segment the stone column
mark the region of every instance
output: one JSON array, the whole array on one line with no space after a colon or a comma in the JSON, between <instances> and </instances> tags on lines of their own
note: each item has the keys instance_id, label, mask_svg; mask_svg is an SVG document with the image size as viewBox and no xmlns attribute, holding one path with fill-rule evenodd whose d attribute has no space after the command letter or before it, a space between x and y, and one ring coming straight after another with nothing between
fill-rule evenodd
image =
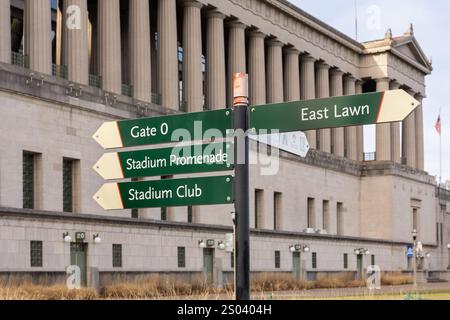
<instances>
[{"instance_id":1,"label":"stone column","mask_svg":"<svg viewBox=\"0 0 450 320\"><path fill-rule=\"evenodd\" d=\"M283 102L284 98L283 79L283 56L282 51L283 43L277 40L271 40L266 44L268 45L267 56L267 103L276 103Z\"/></svg>"},{"instance_id":2,"label":"stone column","mask_svg":"<svg viewBox=\"0 0 450 320\"><path fill-rule=\"evenodd\" d=\"M424 171L424 140L423 117L423 97L419 94L415 95L415 99L422 103L417 107L415 111L416 139L416 155L417 153L416 162L416 166L418 170Z\"/></svg>"},{"instance_id":3,"label":"stone column","mask_svg":"<svg viewBox=\"0 0 450 320\"><path fill-rule=\"evenodd\" d=\"M0 62L11 63L11 25L10 20L11 22L10 15L10 0L1 0L0 3Z\"/></svg>"},{"instance_id":4,"label":"stone column","mask_svg":"<svg viewBox=\"0 0 450 320\"><path fill-rule=\"evenodd\" d=\"M265 46L264 41L265 35L258 31L254 31L249 34L249 95L250 105L261 105L266 103L266 81L265 58Z\"/></svg>"},{"instance_id":5,"label":"stone column","mask_svg":"<svg viewBox=\"0 0 450 320\"><path fill-rule=\"evenodd\" d=\"M400 126L400 122L394 122L396 123L391 123L391 147L392 145L391 153L392 157L391 160L397 163L401 163L401 145ZM396 90L400 88L400 84L396 81L392 81L390 84L390 90Z\"/></svg>"},{"instance_id":6,"label":"stone column","mask_svg":"<svg viewBox=\"0 0 450 320\"><path fill-rule=\"evenodd\" d=\"M386 123L384 124L380 124L376 125L376 161L391 161L392 158L391 153L391 123ZM389 86L390 80L389 78L381 78L376 80L376 90L380 92L389 90Z\"/></svg>"},{"instance_id":7,"label":"stone column","mask_svg":"<svg viewBox=\"0 0 450 320\"><path fill-rule=\"evenodd\" d=\"M186 104L186 112L198 112L203 111L203 82L201 58L202 58L202 44L201 21L201 10L202 4L195 1L183 1L184 8L183 31L183 83L184 97Z\"/></svg>"},{"instance_id":8,"label":"stone column","mask_svg":"<svg viewBox=\"0 0 450 320\"><path fill-rule=\"evenodd\" d=\"M343 77L344 73L338 69L332 69L330 72L331 77L330 78L330 95L334 97L335 96L343 96ZM332 136L333 154L338 155L336 156L344 157L344 128L332 128Z\"/></svg>"},{"instance_id":9,"label":"stone column","mask_svg":"<svg viewBox=\"0 0 450 320\"><path fill-rule=\"evenodd\" d=\"M228 107L231 107L233 104L233 78L235 73L246 73L246 61L245 38L245 30L246 26L242 23L237 21L234 21L228 24L229 28L228 53L227 83L227 99Z\"/></svg>"},{"instance_id":10,"label":"stone column","mask_svg":"<svg viewBox=\"0 0 450 320\"><path fill-rule=\"evenodd\" d=\"M224 20L225 16L219 12L215 11L209 11L207 17L208 20L207 33L206 82L206 105L211 109L220 109L226 107L226 86L225 63L225 51L224 28Z\"/></svg>"},{"instance_id":11,"label":"stone column","mask_svg":"<svg viewBox=\"0 0 450 320\"><path fill-rule=\"evenodd\" d=\"M161 104L163 107L170 108L175 110L179 110L179 85L178 54L177 27L176 0L159 0L158 3L157 22L158 42L157 61L158 69L158 92L161 96Z\"/></svg>"},{"instance_id":12,"label":"stone column","mask_svg":"<svg viewBox=\"0 0 450 320\"><path fill-rule=\"evenodd\" d=\"M129 33L130 45L129 49L130 65L130 84L132 85L134 98L147 102L151 102L151 52L150 15L149 0L129 0Z\"/></svg>"},{"instance_id":13,"label":"stone column","mask_svg":"<svg viewBox=\"0 0 450 320\"><path fill-rule=\"evenodd\" d=\"M112 92L117 94L121 94L122 79L121 54L121 43L120 20L120 0L98 0L98 17L99 39L99 74L102 78L102 82L103 90Z\"/></svg>"},{"instance_id":14,"label":"stone column","mask_svg":"<svg viewBox=\"0 0 450 320\"><path fill-rule=\"evenodd\" d=\"M358 126L356 130L357 130L357 160L360 161L364 161L364 126ZM362 87L363 83L361 80L357 80L355 86L355 93L357 94L361 94L364 92L363 91Z\"/></svg>"},{"instance_id":15,"label":"stone column","mask_svg":"<svg viewBox=\"0 0 450 320\"><path fill-rule=\"evenodd\" d=\"M351 127L347 127L343 130L345 130L345 156L351 160L358 161L358 144L357 129L356 125ZM355 95L356 91L356 79L351 76L346 76L344 79L344 95Z\"/></svg>"},{"instance_id":16,"label":"stone column","mask_svg":"<svg viewBox=\"0 0 450 320\"><path fill-rule=\"evenodd\" d=\"M300 78L301 92L301 100L311 100L316 98L316 92L315 69L315 59L309 55L303 55L300 57L301 65ZM305 131L306 135L311 148L316 149L318 148L317 143L317 134L316 130Z\"/></svg>"},{"instance_id":17,"label":"stone column","mask_svg":"<svg viewBox=\"0 0 450 320\"><path fill-rule=\"evenodd\" d=\"M51 75L52 73L52 54L51 31L51 0L25 0L25 55L28 56L30 69L39 72Z\"/></svg>"},{"instance_id":18,"label":"stone column","mask_svg":"<svg viewBox=\"0 0 450 320\"><path fill-rule=\"evenodd\" d=\"M64 55L64 63L67 68L67 72L68 80L79 83L84 85L88 85L89 75L89 60L88 37L88 19L87 0L64 0L63 13L64 18L62 19L65 23L61 26L63 31L64 40L63 42L65 47L63 51ZM80 14L80 26L72 25L71 22L67 18L79 12Z\"/></svg>"},{"instance_id":19,"label":"stone column","mask_svg":"<svg viewBox=\"0 0 450 320\"><path fill-rule=\"evenodd\" d=\"M416 125L415 112L412 112L403 122L403 127L402 125L403 132L402 137L402 141L403 149L402 147L403 158L406 159L406 165L416 169L417 164L416 163L417 154L416 153ZM408 93L413 96L415 95L415 92L411 90L407 90Z\"/></svg>"},{"instance_id":20,"label":"stone column","mask_svg":"<svg viewBox=\"0 0 450 320\"><path fill-rule=\"evenodd\" d=\"M289 48L285 50L284 78L284 87L285 91L284 98L285 101L297 101L301 99L300 86L300 75L299 56L300 52L294 48Z\"/></svg>"},{"instance_id":21,"label":"stone column","mask_svg":"<svg viewBox=\"0 0 450 320\"><path fill-rule=\"evenodd\" d=\"M316 95L318 99L323 98L328 98L330 95L330 87L329 74L330 66L323 62L317 62L316 79ZM319 147L321 151L331 153L331 129L321 129L319 132Z\"/></svg>"}]
</instances>

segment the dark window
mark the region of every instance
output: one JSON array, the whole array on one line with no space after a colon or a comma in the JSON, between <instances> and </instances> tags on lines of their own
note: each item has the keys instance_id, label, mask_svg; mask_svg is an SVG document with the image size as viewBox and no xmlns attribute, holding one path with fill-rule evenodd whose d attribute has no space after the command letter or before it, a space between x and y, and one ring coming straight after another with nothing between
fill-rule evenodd
<instances>
[{"instance_id":1,"label":"dark window","mask_svg":"<svg viewBox=\"0 0 450 320\"><path fill-rule=\"evenodd\" d=\"M346 252L343 256L344 265L344 269L347 269L348 267L348 255Z\"/></svg>"},{"instance_id":2,"label":"dark window","mask_svg":"<svg viewBox=\"0 0 450 320\"><path fill-rule=\"evenodd\" d=\"M161 220L163 221L167 221L167 209L166 207L162 207L161 210Z\"/></svg>"},{"instance_id":3,"label":"dark window","mask_svg":"<svg viewBox=\"0 0 450 320\"><path fill-rule=\"evenodd\" d=\"M193 221L193 208L192 206L188 206L187 211L187 221L188 223L192 223Z\"/></svg>"},{"instance_id":4,"label":"dark window","mask_svg":"<svg viewBox=\"0 0 450 320\"><path fill-rule=\"evenodd\" d=\"M23 155L23 208L28 209L34 209L35 199L35 155L28 152L24 152Z\"/></svg>"},{"instance_id":5,"label":"dark window","mask_svg":"<svg viewBox=\"0 0 450 320\"><path fill-rule=\"evenodd\" d=\"M274 195L274 214L273 212L274 218L274 230L278 230L279 228L281 212L282 195L283 194L279 192L275 192Z\"/></svg>"},{"instance_id":6,"label":"dark window","mask_svg":"<svg viewBox=\"0 0 450 320\"><path fill-rule=\"evenodd\" d=\"M337 204L336 220L337 218L337 234L340 235L344 235L345 230L344 229L344 222L345 224L344 215L344 210L343 203L339 202Z\"/></svg>"},{"instance_id":7,"label":"dark window","mask_svg":"<svg viewBox=\"0 0 450 320\"><path fill-rule=\"evenodd\" d=\"M314 252L312 254L312 268L315 269L317 268L317 254L318 253Z\"/></svg>"},{"instance_id":8,"label":"dark window","mask_svg":"<svg viewBox=\"0 0 450 320\"><path fill-rule=\"evenodd\" d=\"M279 269L280 267L280 251L275 251L275 268Z\"/></svg>"},{"instance_id":9,"label":"dark window","mask_svg":"<svg viewBox=\"0 0 450 320\"><path fill-rule=\"evenodd\" d=\"M186 247L178 247L177 252L178 264L178 268L185 268L186 266L185 248Z\"/></svg>"},{"instance_id":10,"label":"dark window","mask_svg":"<svg viewBox=\"0 0 450 320\"><path fill-rule=\"evenodd\" d=\"M231 268L234 268L234 252L231 252L230 255Z\"/></svg>"},{"instance_id":11,"label":"dark window","mask_svg":"<svg viewBox=\"0 0 450 320\"><path fill-rule=\"evenodd\" d=\"M116 268L121 268L122 266L122 245L120 244L113 244L112 247L113 252L112 253L112 259L113 267Z\"/></svg>"},{"instance_id":12,"label":"dark window","mask_svg":"<svg viewBox=\"0 0 450 320\"><path fill-rule=\"evenodd\" d=\"M376 261L375 263L375 255L372 254L371 257L371 265L375 265Z\"/></svg>"},{"instance_id":13,"label":"dark window","mask_svg":"<svg viewBox=\"0 0 450 320\"><path fill-rule=\"evenodd\" d=\"M43 267L43 242L41 241L31 241L30 244L30 255L31 267Z\"/></svg>"},{"instance_id":14,"label":"dark window","mask_svg":"<svg viewBox=\"0 0 450 320\"><path fill-rule=\"evenodd\" d=\"M307 201L307 227L310 228L314 228L315 226L315 199L313 198L308 198Z\"/></svg>"},{"instance_id":15,"label":"dark window","mask_svg":"<svg viewBox=\"0 0 450 320\"><path fill-rule=\"evenodd\" d=\"M260 190L256 189L255 192L255 197L254 201L255 201L254 205L255 205L254 217L255 221L254 223L255 229L258 229L260 226L260 219L258 219L262 216L263 204L263 190Z\"/></svg>"},{"instance_id":16,"label":"dark window","mask_svg":"<svg viewBox=\"0 0 450 320\"><path fill-rule=\"evenodd\" d=\"M139 209L138 209L134 208L136 209L131 209L131 217L134 219L138 219L139 217Z\"/></svg>"},{"instance_id":17,"label":"dark window","mask_svg":"<svg viewBox=\"0 0 450 320\"><path fill-rule=\"evenodd\" d=\"M66 212L73 212L73 165L74 161L69 159L63 159L63 211Z\"/></svg>"}]
</instances>

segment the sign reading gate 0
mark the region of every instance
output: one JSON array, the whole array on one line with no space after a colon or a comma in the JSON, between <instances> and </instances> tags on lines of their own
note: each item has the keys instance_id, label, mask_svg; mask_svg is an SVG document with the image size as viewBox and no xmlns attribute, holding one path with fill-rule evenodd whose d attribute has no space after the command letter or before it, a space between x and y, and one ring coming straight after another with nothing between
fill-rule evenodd
<instances>
[{"instance_id":1,"label":"sign reading gate 0","mask_svg":"<svg viewBox=\"0 0 450 320\"><path fill-rule=\"evenodd\" d=\"M105 122L97 131L93 137L103 148L108 149L138 146L176 142L180 140L174 140L174 133L178 130L184 140L203 140L205 134L209 131L211 136L216 136L226 137L228 130L232 129L232 111L228 109L223 109L219 110L166 116L119 121Z\"/></svg>"}]
</instances>

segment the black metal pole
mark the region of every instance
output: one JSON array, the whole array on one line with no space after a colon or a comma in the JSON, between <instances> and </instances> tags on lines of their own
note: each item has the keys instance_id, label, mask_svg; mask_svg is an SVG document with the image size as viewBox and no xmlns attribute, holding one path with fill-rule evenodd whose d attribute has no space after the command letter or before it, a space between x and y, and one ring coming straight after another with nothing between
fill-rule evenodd
<instances>
[{"instance_id":1,"label":"black metal pole","mask_svg":"<svg viewBox=\"0 0 450 320\"><path fill-rule=\"evenodd\" d=\"M235 150L235 183L234 187L235 199L235 290L235 296L236 300L250 300L250 240L249 217L249 143L247 134L248 126L248 104L243 103L239 103L234 106L233 120L235 132L236 133L234 146ZM245 138L239 137L241 133L245 134Z\"/></svg>"}]
</instances>

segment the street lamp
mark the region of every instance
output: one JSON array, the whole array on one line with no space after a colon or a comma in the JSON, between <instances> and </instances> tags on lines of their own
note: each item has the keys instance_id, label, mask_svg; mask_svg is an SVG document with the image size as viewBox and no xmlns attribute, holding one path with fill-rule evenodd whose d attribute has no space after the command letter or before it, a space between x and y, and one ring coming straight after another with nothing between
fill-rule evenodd
<instances>
[{"instance_id":1,"label":"street lamp","mask_svg":"<svg viewBox=\"0 0 450 320\"><path fill-rule=\"evenodd\" d=\"M413 282L414 280L413 285L414 289L417 290L417 230L415 229L414 228L412 232L413 242Z\"/></svg>"}]
</instances>

